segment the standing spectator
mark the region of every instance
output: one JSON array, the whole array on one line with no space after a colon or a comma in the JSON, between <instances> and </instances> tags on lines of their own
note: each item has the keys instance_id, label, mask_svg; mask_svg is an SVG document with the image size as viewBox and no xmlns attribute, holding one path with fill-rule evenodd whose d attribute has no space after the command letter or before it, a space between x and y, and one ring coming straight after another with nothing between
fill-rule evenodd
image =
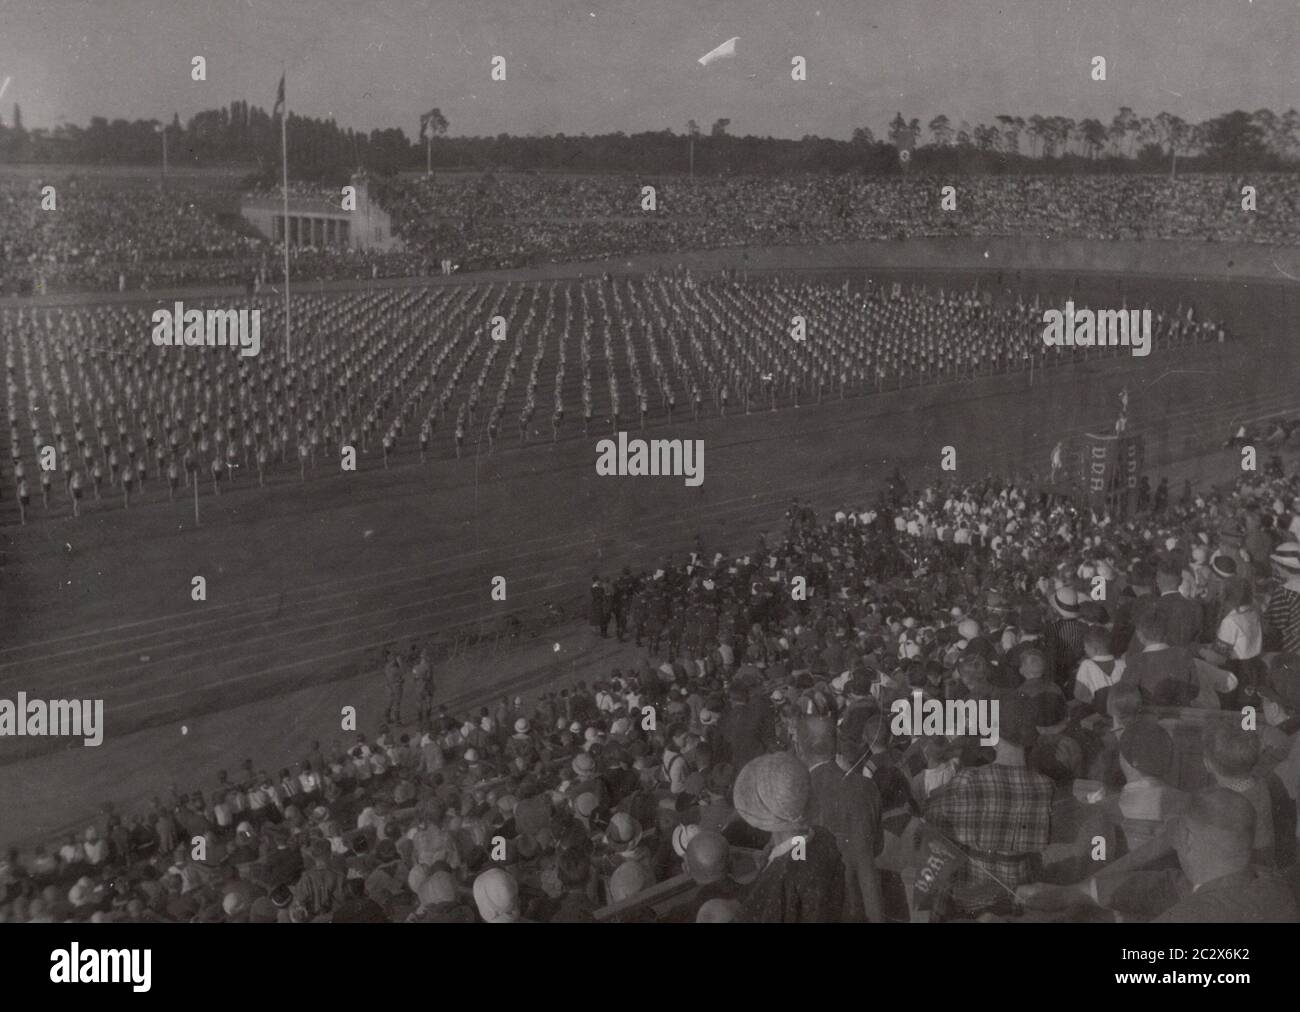
<instances>
[{"instance_id":1,"label":"standing spectator","mask_svg":"<svg viewBox=\"0 0 1300 1012\"><path fill-rule=\"evenodd\" d=\"M388 694L388 701L385 718L389 724L398 724L401 720L401 710L405 672L403 659L394 648L384 648L384 671Z\"/></svg>"},{"instance_id":2,"label":"standing spectator","mask_svg":"<svg viewBox=\"0 0 1300 1012\"><path fill-rule=\"evenodd\" d=\"M1264 614L1269 626L1275 631L1278 637L1277 649L1292 653L1300 653L1300 543L1288 542L1279 546L1270 558L1273 568L1273 574L1279 585L1269 595Z\"/></svg>"},{"instance_id":3,"label":"standing spectator","mask_svg":"<svg viewBox=\"0 0 1300 1012\"><path fill-rule=\"evenodd\" d=\"M1216 640L1212 649L1221 657L1240 683L1252 694L1259 679L1263 641L1263 626L1261 613L1254 601L1250 583L1241 577L1233 577L1225 582L1223 594L1223 616L1217 627Z\"/></svg>"},{"instance_id":4,"label":"standing spectator","mask_svg":"<svg viewBox=\"0 0 1300 1012\"><path fill-rule=\"evenodd\" d=\"M770 835L764 868L746 895L737 921L755 923L802 923L837 922L842 919L845 900L845 873L836 843L827 830L809 825L808 810L811 794L811 779L805 766L790 753L777 753L755 757L739 772L733 792L735 808L747 824Z\"/></svg>"},{"instance_id":5,"label":"standing spectator","mask_svg":"<svg viewBox=\"0 0 1300 1012\"><path fill-rule=\"evenodd\" d=\"M845 871L846 919L852 921L866 920L877 924L884 920L880 880L874 861L884 847L879 793L872 780L862 776L846 775L836 763L836 725L830 717L812 716L799 719L796 728L796 753L808 767L811 789L808 819L813 825L824 827L832 833L838 846Z\"/></svg>"},{"instance_id":6,"label":"standing spectator","mask_svg":"<svg viewBox=\"0 0 1300 1012\"><path fill-rule=\"evenodd\" d=\"M952 889L939 909L940 915L962 919L978 917L981 913L1009 913L1011 895L1018 885L1035 879L1037 855L1048 845L1053 795L1052 781L1026 767L1026 751L1035 742L1034 709L1027 700L1013 696L1001 702L996 757L992 764L965 769L931 798L926 810L926 821L961 847L969 859L953 876Z\"/></svg>"},{"instance_id":7,"label":"standing spectator","mask_svg":"<svg viewBox=\"0 0 1300 1012\"><path fill-rule=\"evenodd\" d=\"M607 604L607 595L604 583L599 576L593 576L590 592L590 619L593 626L599 631L602 638L606 638L610 614Z\"/></svg>"},{"instance_id":8,"label":"standing spectator","mask_svg":"<svg viewBox=\"0 0 1300 1012\"><path fill-rule=\"evenodd\" d=\"M1199 603L1184 596L1180 589L1183 582L1182 568L1175 560L1167 558L1159 564L1156 577L1159 594L1153 608L1162 616L1166 633L1166 641L1170 646L1185 647L1197 641L1202 624L1202 611Z\"/></svg>"},{"instance_id":9,"label":"standing spectator","mask_svg":"<svg viewBox=\"0 0 1300 1012\"><path fill-rule=\"evenodd\" d=\"M1047 681L1058 686L1068 693L1071 689L1069 679L1084 655L1084 624L1079 618L1080 604L1077 592L1067 586L1055 590L1051 603L1056 616L1045 625L1044 637L1047 665L1044 676Z\"/></svg>"}]
</instances>

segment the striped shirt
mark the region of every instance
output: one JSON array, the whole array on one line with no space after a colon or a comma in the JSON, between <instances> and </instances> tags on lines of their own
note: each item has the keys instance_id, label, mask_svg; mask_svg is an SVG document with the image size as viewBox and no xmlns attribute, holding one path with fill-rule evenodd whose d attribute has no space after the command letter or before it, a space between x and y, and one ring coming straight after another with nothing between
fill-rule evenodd
<instances>
[{"instance_id":1,"label":"striped shirt","mask_svg":"<svg viewBox=\"0 0 1300 1012\"><path fill-rule=\"evenodd\" d=\"M1068 688L1072 674L1085 655L1083 640L1086 627L1084 623L1076 619L1062 619L1051 620L1045 623L1043 639L1048 655L1048 677L1064 688Z\"/></svg>"},{"instance_id":2,"label":"striped shirt","mask_svg":"<svg viewBox=\"0 0 1300 1012\"><path fill-rule=\"evenodd\" d=\"M1269 624L1280 632L1282 639L1282 650L1289 652L1300 652L1300 590L1294 588L1289 584L1296 581L1289 581L1287 585L1281 588L1272 595L1265 613L1265 618Z\"/></svg>"}]
</instances>

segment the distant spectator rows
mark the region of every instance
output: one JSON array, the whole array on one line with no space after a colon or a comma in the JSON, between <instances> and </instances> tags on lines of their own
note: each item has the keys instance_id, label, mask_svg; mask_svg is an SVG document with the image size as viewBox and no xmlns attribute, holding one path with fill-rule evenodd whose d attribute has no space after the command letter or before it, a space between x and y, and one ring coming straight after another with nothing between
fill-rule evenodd
<instances>
[{"instance_id":1,"label":"distant spectator rows","mask_svg":"<svg viewBox=\"0 0 1300 1012\"><path fill-rule=\"evenodd\" d=\"M1176 238L1278 244L1300 243L1300 180L1293 174L1226 175L1194 174L1171 179L1156 175L913 177L818 176L642 179L626 176L439 176L390 183L382 195L407 250L385 254L318 250L299 253L292 272L303 279L389 277L435 272L441 259L450 258L464 270L503 268L665 251L779 244L808 244L915 236L1021 236L1102 239ZM36 183L0 182L0 290L26 285L103 289L172 287L196 283L248 283L256 275L273 282L282 270L273 244L242 227L232 209L222 215L193 201L193 195L150 188L115 189L102 181L81 180L60 188L58 211L42 210ZM642 186L655 185L655 211L642 210ZM1255 187L1256 210L1242 210L1244 185ZM942 187L954 186L955 210L942 207ZM295 182L295 195L321 192Z\"/></svg>"}]
</instances>

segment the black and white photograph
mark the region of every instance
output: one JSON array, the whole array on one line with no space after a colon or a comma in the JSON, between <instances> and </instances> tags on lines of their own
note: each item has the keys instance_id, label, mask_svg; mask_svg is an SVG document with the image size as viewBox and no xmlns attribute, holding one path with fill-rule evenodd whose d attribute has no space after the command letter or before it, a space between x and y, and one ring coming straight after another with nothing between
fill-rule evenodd
<instances>
[{"instance_id":1,"label":"black and white photograph","mask_svg":"<svg viewBox=\"0 0 1300 1012\"><path fill-rule=\"evenodd\" d=\"M1061 953L1084 935L1096 983L1242 984L1263 978L1233 930L1174 936L1164 926L1300 923L1300 334L1300 10L1292 0L375 0L0 0L0 923L75 928L32 979L150 987L148 961L109 958L145 936L183 946L182 924L403 924L473 947L471 924L825 924L857 944L941 963L950 923L1044 925L1028 943ZM961 937L996 952L1007 929L980 926Z\"/></svg>"}]
</instances>

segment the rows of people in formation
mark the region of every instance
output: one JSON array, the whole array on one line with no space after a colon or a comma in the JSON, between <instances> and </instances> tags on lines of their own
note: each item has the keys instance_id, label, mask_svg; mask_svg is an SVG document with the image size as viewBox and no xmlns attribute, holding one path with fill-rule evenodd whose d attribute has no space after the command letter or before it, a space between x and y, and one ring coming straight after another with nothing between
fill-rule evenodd
<instances>
[{"instance_id":1,"label":"rows of people in formation","mask_svg":"<svg viewBox=\"0 0 1300 1012\"><path fill-rule=\"evenodd\" d=\"M132 303L0 309L0 352L4 361L8 431L0 461L0 493L64 512L91 498L173 495L196 480L218 492L224 483L337 472L343 447L351 446L363 461L413 460L496 448L501 439L521 444L701 417L767 411L919 384L965 380L1000 372L1058 366L1095 354L1127 354L1127 349L1048 348L1043 341L1043 306L1012 294L874 283L870 279L745 281L675 272L605 281L450 285L296 297L286 343L282 302L269 294L237 302L260 313L261 352L248 358L229 348L166 346L153 343L152 307ZM1152 353L1227 339L1223 327L1181 306L1153 310Z\"/></svg>"}]
</instances>

